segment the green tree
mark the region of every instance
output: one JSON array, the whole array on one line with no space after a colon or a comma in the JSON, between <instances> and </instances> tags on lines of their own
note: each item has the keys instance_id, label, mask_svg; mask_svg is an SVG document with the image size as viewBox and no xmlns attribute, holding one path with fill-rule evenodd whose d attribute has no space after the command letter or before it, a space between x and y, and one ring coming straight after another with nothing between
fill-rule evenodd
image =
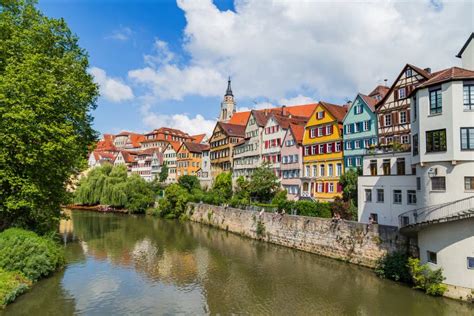
<instances>
[{"instance_id":1,"label":"green tree","mask_svg":"<svg viewBox=\"0 0 474 316\"><path fill-rule=\"evenodd\" d=\"M169 173L169 169L167 165L165 164L163 164L160 171L159 176L159 182L163 183L164 182L165 182L168 177Z\"/></svg>"},{"instance_id":2,"label":"green tree","mask_svg":"<svg viewBox=\"0 0 474 316\"><path fill-rule=\"evenodd\" d=\"M218 175L215 180L212 189L213 192L219 195L220 195L220 197L226 201L230 200L232 196L232 178L231 173L225 172Z\"/></svg>"},{"instance_id":3,"label":"green tree","mask_svg":"<svg viewBox=\"0 0 474 316\"><path fill-rule=\"evenodd\" d=\"M200 184L199 180L196 176L188 175L182 175L178 180L178 184L182 186L184 188L190 193L195 189L200 189Z\"/></svg>"},{"instance_id":4,"label":"green tree","mask_svg":"<svg viewBox=\"0 0 474 316\"><path fill-rule=\"evenodd\" d=\"M70 30L63 19L54 19L46 17L36 8L34 0L0 0L0 180L0 230L10 226L19 226L35 230L42 233L56 229L60 215L60 206L67 198L66 187L72 176L86 166L86 159L88 151L97 138L96 132L92 129L90 111L95 109L98 89L87 69L89 65L87 54L78 44L78 39Z\"/></svg>"},{"instance_id":5,"label":"green tree","mask_svg":"<svg viewBox=\"0 0 474 316\"><path fill-rule=\"evenodd\" d=\"M358 191L357 190L358 181L358 177L360 174L360 170L358 169L349 169L349 170L344 173L344 174L340 176L340 180L339 181L342 186L343 190L342 194L343 196L344 201L348 201L346 202L352 201L353 205L357 206Z\"/></svg>"},{"instance_id":6,"label":"green tree","mask_svg":"<svg viewBox=\"0 0 474 316\"><path fill-rule=\"evenodd\" d=\"M278 180L278 178L270 168L266 165L265 165L258 168L256 168L253 174L249 185L249 189L250 195L252 199L258 202L268 202L272 200L274 196L278 191L280 187Z\"/></svg>"},{"instance_id":7,"label":"green tree","mask_svg":"<svg viewBox=\"0 0 474 316\"><path fill-rule=\"evenodd\" d=\"M165 193L165 197L159 201L159 215L163 217L171 219L176 218L184 214L186 205L190 198L189 192L184 188L178 184L171 184L166 188Z\"/></svg>"}]
</instances>

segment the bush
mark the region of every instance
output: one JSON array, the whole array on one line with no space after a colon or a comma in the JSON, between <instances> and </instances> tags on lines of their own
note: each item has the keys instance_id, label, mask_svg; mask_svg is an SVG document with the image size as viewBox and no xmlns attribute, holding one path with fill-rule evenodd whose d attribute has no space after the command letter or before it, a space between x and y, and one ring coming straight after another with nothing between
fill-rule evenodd
<instances>
[{"instance_id":1,"label":"bush","mask_svg":"<svg viewBox=\"0 0 474 316\"><path fill-rule=\"evenodd\" d=\"M408 257L406 253L402 252L395 252L393 253L387 254L382 258L379 261L375 270L376 273L379 277L388 279L407 283L411 283L412 280L408 266Z\"/></svg>"},{"instance_id":2,"label":"bush","mask_svg":"<svg viewBox=\"0 0 474 316\"><path fill-rule=\"evenodd\" d=\"M32 232L16 228L12 228L0 233L0 268L9 271L19 271L29 279L35 281L57 270L65 264L63 249L51 239L45 237L41 237Z\"/></svg>"},{"instance_id":3,"label":"bush","mask_svg":"<svg viewBox=\"0 0 474 316\"><path fill-rule=\"evenodd\" d=\"M302 200L294 203L292 206L297 212L297 215L306 216L320 217L325 218L331 218L331 211L330 204L325 202L315 202L306 200Z\"/></svg>"},{"instance_id":4,"label":"bush","mask_svg":"<svg viewBox=\"0 0 474 316\"><path fill-rule=\"evenodd\" d=\"M193 190L197 189L201 189L199 180L196 176L188 175L184 175L180 177L179 176L178 183L179 185L184 188L188 190L187 191L191 193Z\"/></svg>"},{"instance_id":5,"label":"bush","mask_svg":"<svg viewBox=\"0 0 474 316\"><path fill-rule=\"evenodd\" d=\"M30 288L32 282L20 273L16 272L6 271L0 268L0 309L4 308L8 304L14 301L14 299Z\"/></svg>"},{"instance_id":6,"label":"bush","mask_svg":"<svg viewBox=\"0 0 474 316\"><path fill-rule=\"evenodd\" d=\"M166 189L164 198L160 200L159 204L158 215L165 218L172 219L179 218L185 211L186 204L190 200L191 196L186 189L182 187L178 184L170 184Z\"/></svg>"},{"instance_id":7,"label":"bush","mask_svg":"<svg viewBox=\"0 0 474 316\"><path fill-rule=\"evenodd\" d=\"M420 265L420 259L410 258L408 260L408 265L414 286L414 288L420 289L425 291L428 295L438 296L443 295L447 288L442 282L445 279L442 274L442 269L431 270L427 264Z\"/></svg>"}]
</instances>

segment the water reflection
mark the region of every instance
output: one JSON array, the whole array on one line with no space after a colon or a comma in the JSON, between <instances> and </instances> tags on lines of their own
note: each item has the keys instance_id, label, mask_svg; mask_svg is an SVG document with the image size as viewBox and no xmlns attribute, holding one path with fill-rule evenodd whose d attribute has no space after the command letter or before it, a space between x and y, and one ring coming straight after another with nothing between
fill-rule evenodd
<instances>
[{"instance_id":1,"label":"water reflection","mask_svg":"<svg viewBox=\"0 0 474 316\"><path fill-rule=\"evenodd\" d=\"M238 314L323 315L401 315L433 315L472 314L474 310L468 305L446 299L432 298L395 283L378 279L371 271L356 266L309 254L251 240L193 223L181 223L140 216L130 216L84 212L72 212L70 221L61 222L60 230L63 234L69 264L65 270L41 282L31 291L7 308L8 315L29 315L33 313L43 315L98 314Z\"/></svg>"}]
</instances>

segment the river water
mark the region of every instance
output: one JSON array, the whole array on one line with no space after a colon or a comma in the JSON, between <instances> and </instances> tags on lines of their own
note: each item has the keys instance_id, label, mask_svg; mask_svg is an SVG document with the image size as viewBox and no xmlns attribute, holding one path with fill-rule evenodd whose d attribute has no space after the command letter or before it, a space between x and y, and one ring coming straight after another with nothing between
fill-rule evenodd
<instances>
[{"instance_id":1,"label":"river water","mask_svg":"<svg viewBox=\"0 0 474 316\"><path fill-rule=\"evenodd\" d=\"M70 220L61 222L60 230L63 236L68 263L65 269L38 283L27 293L8 306L0 315L132 315L218 314L285 315L474 315L472 305L443 298L434 298L394 282L378 279L371 270L315 255L249 239L195 223L170 221L143 216L134 216L73 211Z\"/></svg>"}]
</instances>

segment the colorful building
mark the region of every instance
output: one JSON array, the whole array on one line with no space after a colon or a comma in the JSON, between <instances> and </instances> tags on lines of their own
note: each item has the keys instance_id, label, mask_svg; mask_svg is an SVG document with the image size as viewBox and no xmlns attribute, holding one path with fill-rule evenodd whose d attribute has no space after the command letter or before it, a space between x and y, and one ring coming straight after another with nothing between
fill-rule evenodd
<instances>
[{"instance_id":1,"label":"colorful building","mask_svg":"<svg viewBox=\"0 0 474 316\"><path fill-rule=\"evenodd\" d=\"M177 152L180 146L180 143L175 141L170 141L165 148L165 149L163 153L163 164L167 165L168 171L168 176L165 182L168 184L177 182L177 172L176 168L177 158Z\"/></svg>"},{"instance_id":2,"label":"colorful building","mask_svg":"<svg viewBox=\"0 0 474 316\"><path fill-rule=\"evenodd\" d=\"M177 175L177 179L182 176L187 175L197 176L197 171L201 168L202 158L202 152L207 149L208 145L191 142L184 142L180 147L177 152L177 160L176 165Z\"/></svg>"},{"instance_id":3,"label":"colorful building","mask_svg":"<svg viewBox=\"0 0 474 316\"><path fill-rule=\"evenodd\" d=\"M347 107L335 105L325 102L320 102L314 111L305 127L305 131L303 141L304 148L303 157L304 172L302 180L302 196L310 196L319 201L331 201L341 196L342 189L338 179L343 173L343 150L342 146L343 128L343 119L347 112Z\"/></svg>"},{"instance_id":4,"label":"colorful building","mask_svg":"<svg viewBox=\"0 0 474 316\"><path fill-rule=\"evenodd\" d=\"M287 192L287 196L289 200L294 200L299 199L301 187L301 178L303 166L303 147L302 143L305 129L304 125L300 125L291 123L282 142L281 151L281 185Z\"/></svg>"},{"instance_id":5,"label":"colorful building","mask_svg":"<svg viewBox=\"0 0 474 316\"><path fill-rule=\"evenodd\" d=\"M377 117L374 112L377 101L376 99L359 93L350 106L346 115L343 121L343 134L344 144L343 148L345 170L360 168L362 167L362 158L368 148L373 145L377 145Z\"/></svg>"}]
</instances>

